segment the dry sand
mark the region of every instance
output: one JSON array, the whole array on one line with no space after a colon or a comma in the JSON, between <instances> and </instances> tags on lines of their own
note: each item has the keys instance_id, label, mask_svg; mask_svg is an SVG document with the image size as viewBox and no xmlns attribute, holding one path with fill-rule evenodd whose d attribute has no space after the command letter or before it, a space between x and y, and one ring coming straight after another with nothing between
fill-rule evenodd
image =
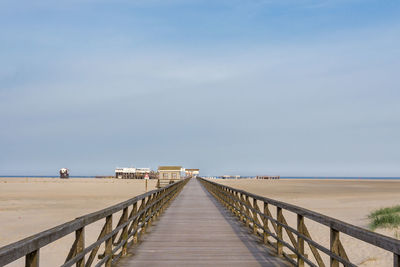
<instances>
[{"instance_id":1,"label":"dry sand","mask_svg":"<svg viewBox=\"0 0 400 267\"><path fill-rule=\"evenodd\" d=\"M0 178L0 247L37 233L91 212L96 211L128 199L145 192L144 180L90 179L77 178L64 180L53 178ZM365 228L368 224L367 214L374 209L400 204L400 181L374 181L318 180L243 180L215 180L221 183L257 194L287 202L319 212ZM391 254L349 237L342 235L341 239L353 263L363 266L392 266L393 262ZM72 234L52 244L45 247L41 250L41 266L58 266L62 264L74 239ZM306 219L307 225L314 240L329 248L329 229ZM89 244L96 239L104 221L92 225L86 229L86 244ZM285 213L285 217L292 226L296 225L294 214ZM393 237L395 230L379 230L377 231ZM6 266L23 266L23 259L17 262ZM148 190L154 189L156 182L150 180ZM306 250L310 258L313 258L310 251ZM114 223L119 219L115 216Z\"/></svg>"},{"instance_id":2,"label":"dry sand","mask_svg":"<svg viewBox=\"0 0 400 267\"><path fill-rule=\"evenodd\" d=\"M392 206L400 204L400 181L392 180L300 180L283 179L279 180L233 179L231 180L212 180L232 187L237 188L259 195L297 205L341 220L367 229L369 222L367 217L370 212L379 208ZM356 264L362 266L393 266L393 261L392 254L355 239L342 235L342 241L351 261ZM329 248L329 228L306 220L307 225L313 238ZM378 229L377 232L394 237L400 233L399 229ZM290 225L296 227L296 223L295 216L287 211L286 216ZM309 258L313 258L311 253L308 249Z\"/></svg>"},{"instance_id":3,"label":"dry sand","mask_svg":"<svg viewBox=\"0 0 400 267\"><path fill-rule=\"evenodd\" d=\"M129 180L82 178L63 179L53 178L0 178L0 247L74 219L80 216L99 210L141 194L145 193L145 180ZM55 266L60 265L67 255L74 236L70 235L41 250L41 266ZM96 238L104 222L100 222L87 227L86 236L87 244ZM148 180L148 190L155 190L156 180ZM23 266L22 259L17 263L6 266ZM114 223L119 219L115 216Z\"/></svg>"}]
</instances>

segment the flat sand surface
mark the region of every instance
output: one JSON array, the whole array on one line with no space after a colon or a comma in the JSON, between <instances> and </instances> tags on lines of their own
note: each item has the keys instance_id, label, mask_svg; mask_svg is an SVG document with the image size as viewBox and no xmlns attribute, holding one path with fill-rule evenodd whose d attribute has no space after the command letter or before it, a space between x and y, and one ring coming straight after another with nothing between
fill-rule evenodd
<instances>
[{"instance_id":1,"label":"flat sand surface","mask_svg":"<svg viewBox=\"0 0 400 267\"><path fill-rule=\"evenodd\" d=\"M78 178L65 179L51 178L0 178L0 247L66 222L89 213L97 211L139 195L145 193L145 180ZM56 266L65 259L73 240L73 236L68 236L52 245L46 246L41 252L41 266ZM96 239L104 221L87 228L86 239L88 241ZM155 189L156 180L148 180L148 191ZM7 266L22 266L21 263ZM114 224L120 218L114 217Z\"/></svg>"},{"instance_id":2,"label":"flat sand surface","mask_svg":"<svg viewBox=\"0 0 400 267\"><path fill-rule=\"evenodd\" d=\"M262 196L282 201L312 210L341 220L354 225L364 228L368 228L369 221L367 217L371 211L384 207L388 207L400 204L400 181L392 180L305 180L291 179L269 180L245 179L230 179L224 180L216 179L215 181L225 185L240 189ZM370 246L362 242L343 235L344 245L353 263L363 266L392 266L393 262L392 254L384 253L379 249ZM310 233L316 239L328 247L329 237L329 233L328 228L308 221ZM375 231L395 238L400 233L399 229L379 229ZM290 225L296 227L296 222L293 214L287 213L288 221ZM313 255L309 252L310 258ZM275 216L275 211L271 211Z\"/></svg>"},{"instance_id":3,"label":"flat sand surface","mask_svg":"<svg viewBox=\"0 0 400 267\"><path fill-rule=\"evenodd\" d=\"M68 179L46 178L0 178L0 246L6 245L91 212L96 211L128 199L145 192L144 180L132 180L77 178ZM400 181L378 181L368 180L364 181L338 180L265 180L244 179L240 180L213 180L221 183L267 197L298 205L367 229L368 223L367 215L374 209L400 204ZM360 266L392 266L393 259L391 254L342 234L341 239L352 262ZM69 235L52 244L45 247L41 250L41 266L58 266L62 264L74 239L74 235ZM329 229L306 219L306 224L314 240L329 248ZM91 244L97 237L103 225L103 220L86 228L86 244ZM292 226L296 226L295 215L288 213L284 213L288 223ZM397 231L393 229L378 229L377 232L393 237ZM156 181L149 180L148 190L155 189ZM23 259L7 266L23 266ZM306 246L306 252L312 260L312 254ZM119 217L115 216L112 223L117 223ZM328 262L328 258L324 257L324 261Z\"/></svg>"}]
</instances>

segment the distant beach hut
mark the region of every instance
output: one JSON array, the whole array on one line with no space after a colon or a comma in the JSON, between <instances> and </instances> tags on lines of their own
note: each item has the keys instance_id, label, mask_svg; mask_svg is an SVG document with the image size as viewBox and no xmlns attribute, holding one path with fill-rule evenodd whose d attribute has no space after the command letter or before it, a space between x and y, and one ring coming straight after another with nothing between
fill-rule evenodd
<instances>
[{"instance_id":1,"label":"distant beach hut","mask_svg":"<svg viewBox=\"0 0 400 267\"><path fill-rule=\"evenodd\" d=\"M134 179L136 175L136 168L116 168L115 171L115 177L119 179Z\"/></svg>"},{"instance_id":2,"label":"distant beach hut","mask_svg":"<svg viewBox=\"0 0 400 267\"><path fill-rule=\"evenodd\" d=\"M63 179L69 178L69 170L66 168L61 168L59 172L60 174L60 178L65 178Z\"/></svg>"},{"instance_id":3,"label":"distant beach hut","mask_svg":"<svg viewBox=\"0 0 400 267\"><path fill-rule=\"evenodd\" d=\"M179 180L181 179L181 174L182 170L183 170L181 166L160 166L158 167L159 179Z\"/></svg>"},{"instance_id":4,"label":"distant beach hut","mask_svg":"<svg viewBox=\"0 0 400 267\"><path fill-rule=\"evenodd\" d=\"M174 182L179 180L183 178L182 177L181 172L185 170L180 166L159 166L158 169L158 175L159 177L157 185L158 188L163 187Z\"/></svg>"},{"instance_id":5,"label":"distant beach hut","mask_svg":"<svg viewBox=\"0 0 400 267\"><path fill-rule=\"evenodd\" d=\"M131 167L133 168L116 168L115 171L115 178L122 179L143 179L147 176L151 179L155 179L156 177L156 173L149 168L135 168Z\"/></svg>"}]
</instances>

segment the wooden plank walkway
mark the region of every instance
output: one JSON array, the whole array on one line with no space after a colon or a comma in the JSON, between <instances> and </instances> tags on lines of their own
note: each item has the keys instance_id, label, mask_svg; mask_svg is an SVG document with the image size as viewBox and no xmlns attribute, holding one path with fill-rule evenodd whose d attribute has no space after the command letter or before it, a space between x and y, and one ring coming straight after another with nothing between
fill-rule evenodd
<instances>
[{"instance_id":1,"label":"wooden plank walkway","mask_svg":"<svg viewBox=\"0 0 400 267\"><path fill-rule=\"evenodd\" d=\"M261 244L257 237L249 233L249 229L244 226L209 194L196 179L192 179L161 217L155 222L143 239L140 245L130 250L129 255L121 260L118 265L122 267L139 266L290 266L287 262L280 258L274 256L273 251Z\"/></svg>"}]
</instances>

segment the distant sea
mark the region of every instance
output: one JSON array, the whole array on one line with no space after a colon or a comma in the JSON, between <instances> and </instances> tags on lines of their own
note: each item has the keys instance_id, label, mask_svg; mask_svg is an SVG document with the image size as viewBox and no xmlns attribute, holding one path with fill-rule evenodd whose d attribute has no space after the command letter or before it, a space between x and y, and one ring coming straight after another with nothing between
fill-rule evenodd
<instances>
[{"instance_id":1,"label":"distant sea","mask_svg":"<svg viewBox=\"0 0 400 267\"><path fill-rule=\"evenodd\" d=\"M279 177L282 179L331 179L348 180L352 180L356 179L361 180L400 180L400 177L300 177L284 176Z\"/></svg>"},{"instance_id":2,"label":"distant sea","mask_svg":"<svg viewBox=\"0 0 400 267\"><path fill-rule=\"evenodd\" d=\"M55 176L37 175L17 175L19 176L13 175L0 175L0 178L59 178L59 176ZM69 178L94 178L97 176L69 176Z\"/></svg>"},{"instance_id":3,"label":"distant sea","mask_svg":"<svg viewBox=\"0 0 400 267\"><path fill-rule=\"evenodd\" d=\"M343 177L329 176L325 177L319 176L282 176L279 178L284 179L321 179L334 180L332 179L339 180L400 180L400 177ZM0 175L0 178L28 178L59 178L59 176L37 175ZM70 178L96 178L96 176L70 176ZM242 176L237 179L249 178L254 178L257 176ZM223 178L218 176L214 176L213 177L219 178ZM230 178L233 179L235 178Z\"/></svg>"},{"instance_id":4,"label":"distant sea","mask_svg":"<svg viewBox=\"0 0 400 267\"><path fill-rule=\"evenodd\" d=\"M336 180L400 180L400 177L347 177L327 176L280 176L280 179L317 179ZM252 178L256 178L256 176L242 176L237 179ZM220 179L224 179L220 176L212 176ZM227 178L230 179L236 179L234 178Z\"/></svg>"}]
</instances>

